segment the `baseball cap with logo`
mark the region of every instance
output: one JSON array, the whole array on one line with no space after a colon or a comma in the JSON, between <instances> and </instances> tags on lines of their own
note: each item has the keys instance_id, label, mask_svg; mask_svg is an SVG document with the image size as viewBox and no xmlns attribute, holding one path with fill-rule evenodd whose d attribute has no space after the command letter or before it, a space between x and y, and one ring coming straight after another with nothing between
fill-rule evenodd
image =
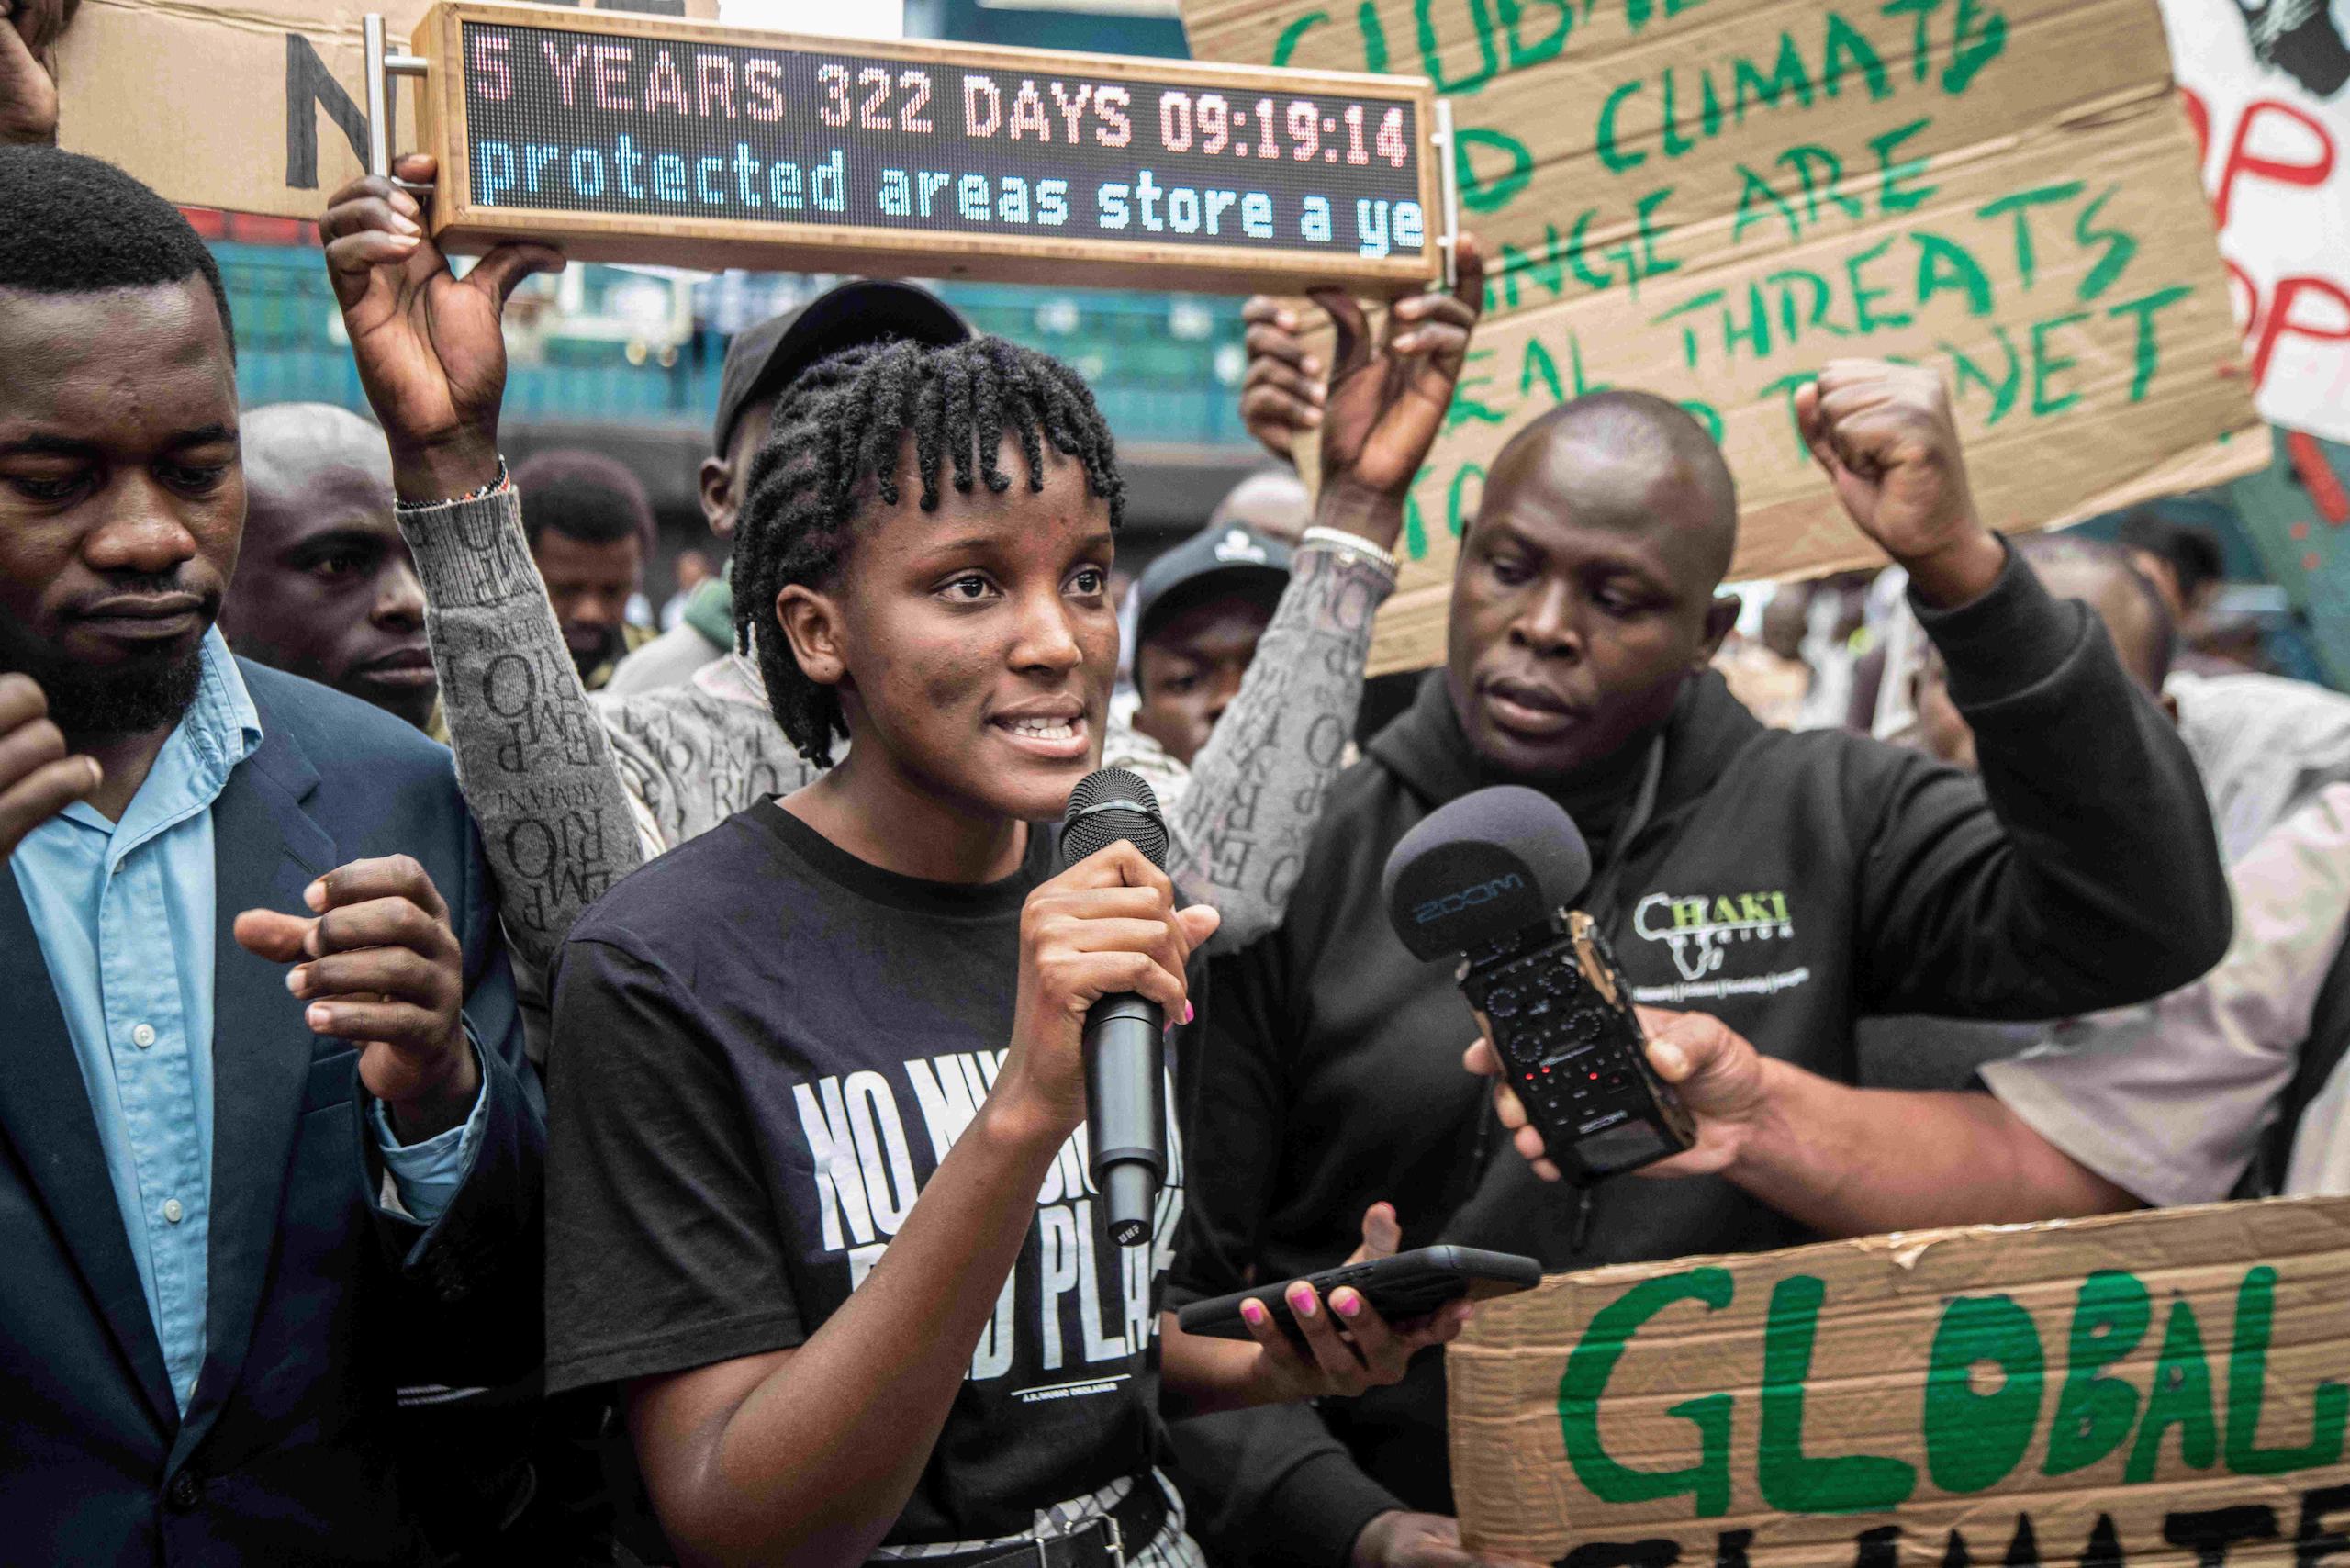
<instances>
[{"instance_id":1,"label":"baseball cap with logo","mask_svg":"<svg viewBox=\"0 0 2350 1568\"><path fill-rule=\"evenodd\" d=\"M1274 538L1242 526L1207 528L1158 558L1143 573L1136 587L1136 641L1138 646L1173 613L1220 594L1260 596L1269 603L1277 599L1288 582L1292 560L1290 546Z\"/></svg>"},{"instance_id":2,"label":"baseball cap with logo","mask_svg":"<svg viewBox=\"0 0 2350 1568\"><path fill-rule=\"evenodd\" d=\"M977 334L953 308L923 288L901 282L861 279L841 284L792 310L775 316L737 334L730 344L722 373L712 451L723 459L744 408L778 393L806 367L831 354L865 343L901 338L941 347L967 341Z\"/></svg>"}]
</instances>

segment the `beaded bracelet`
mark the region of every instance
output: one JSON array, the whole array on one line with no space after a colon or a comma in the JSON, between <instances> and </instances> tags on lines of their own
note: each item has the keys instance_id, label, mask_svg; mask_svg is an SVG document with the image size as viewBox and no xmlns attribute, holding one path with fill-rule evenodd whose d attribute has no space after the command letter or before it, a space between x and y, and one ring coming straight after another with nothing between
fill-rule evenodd
<instances>
[{"instance_id":1,"label":"beaded bracelet","mask_svg":"<svg viewBox=\"0 0 2350 1568\"><path fill-rule=\"evenodd\" d=\"M500 454L497 474L493 480L467 494L435 502L397 502L397 510L417 511L473 503L499 494L509 487L510 482L507 460Z\"/></svg>"},{"instance_id":2,"label":"beaded bracelet","mask_svg":"<svg viewBox=\"0 0 2350 1568\"><path fill-rule=\"evenodd\" d=\"M1358 555L1381 566L1392 579L1400 570L1400 562L1395 555L1360 535L1326 526L1316 525L1306 528L1300 536L1301 545L1321 543Z\"/></svg>"}]
</instances>

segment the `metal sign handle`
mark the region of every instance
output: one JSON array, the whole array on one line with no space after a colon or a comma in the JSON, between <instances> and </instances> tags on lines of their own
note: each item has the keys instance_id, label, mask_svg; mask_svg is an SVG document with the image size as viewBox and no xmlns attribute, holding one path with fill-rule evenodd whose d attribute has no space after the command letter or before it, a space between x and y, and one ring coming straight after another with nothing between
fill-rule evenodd
<instances>
[{"instance_id":1,"label":"metal sign handle","mask_svg":"<svg viewBox=\"0 0 2350 1568\"><path fill-rule=\"evenodd\" d=\"M1460 231L1458 174L1452 108L1449 98L1438 96L1435 104L1436 127L1431 140L1441 159L1440 173L1443 207L1443 228L1438 241L1442 254L1444 285L1448 290L1458 287L1457 243Z\"/></svg>"},{"instance_id":2,"label":"metal sign handle","mask_svg":"<svg viewBox=\"0 0 2350 1568\"><path fill-rule=\"evenodd\" d=\"M382 14L370 13L363 17L366 110L369 136L368 172L374 175L390 178L396 103L390 79L399 76L424 77L428 70L428 62L422 57L404 52L392 53L388 48L386 18Z\"/></svg>"}]
</instances>

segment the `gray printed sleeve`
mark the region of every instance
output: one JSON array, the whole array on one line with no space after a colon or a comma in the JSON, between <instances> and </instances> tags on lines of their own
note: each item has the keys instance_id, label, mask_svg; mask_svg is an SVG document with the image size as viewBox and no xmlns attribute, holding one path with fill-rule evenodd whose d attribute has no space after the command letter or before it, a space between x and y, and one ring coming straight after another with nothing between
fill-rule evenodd
<instances>
[{"instance_id":1,"label":"gray printed sleeve","mask_svg":"<svg viewBox=\"0 0 2350 1568\"><path fill-rule=\"evenodd\" d=\"M427 631L464 798L477 822L498 890L498 903L511 949L532 965L546 965L580 912L645 857L637 812L616 768L613 749L582 686L526 545L518 495L510 487L486 498L397 511L427 598Z\"/></svg>"},{"instance_id":2,"label":"gray printed sleeve","mask_svg":"<svg viewBox=\"0 0 2350 1568\"><path fill-rule=\"evenodd\" d=\"M1216 907L1224 918L1210 950L1236 951L1275 927L1282 917L1328 786L1344 764L1360 701L1374 613L1395 587L1391 572L1363 554L1317 543L1295 550L1291 578L1238 693L1193 761L1188 784L1168 809L1173 841L1169 867L1177 880Z\"/></svg>"},{"instance_id":3,"label":"gray printed sleeve","mask_svg":"<svg viewBox=\"0 0 2350 1568\"><path fill-rule=\"evenodd\" d=\"M798 755L776 719L749 661L731 656L707 666L686 683L620 697L601 692L589 698L613 747L620 776L651 835L654 854L682 844L769 795L788 795L813 780L821 770Z\"/></svg>"}]
</instances>

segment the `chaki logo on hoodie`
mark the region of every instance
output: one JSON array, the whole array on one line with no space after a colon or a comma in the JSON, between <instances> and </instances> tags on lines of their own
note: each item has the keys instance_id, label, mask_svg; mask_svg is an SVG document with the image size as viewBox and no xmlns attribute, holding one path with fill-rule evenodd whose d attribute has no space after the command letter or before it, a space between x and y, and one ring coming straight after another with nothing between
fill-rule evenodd
<instances>
[{"instance_id":1,"label":"chaki logo on hoodie","mask_svg":"<svg viewBox=\"0 0 2350 1568\"><path fill-rule=\"evenodd\" d=\"M1684 982L1695 982L1722 969L1732 944L1792 939L1795 931L1785 891L1772 890L1707 895L1682 895L1656 892L1640 899L1634 911L1634 932L1643 939L1666 944Z\"/></svg>"}]
</instances>

